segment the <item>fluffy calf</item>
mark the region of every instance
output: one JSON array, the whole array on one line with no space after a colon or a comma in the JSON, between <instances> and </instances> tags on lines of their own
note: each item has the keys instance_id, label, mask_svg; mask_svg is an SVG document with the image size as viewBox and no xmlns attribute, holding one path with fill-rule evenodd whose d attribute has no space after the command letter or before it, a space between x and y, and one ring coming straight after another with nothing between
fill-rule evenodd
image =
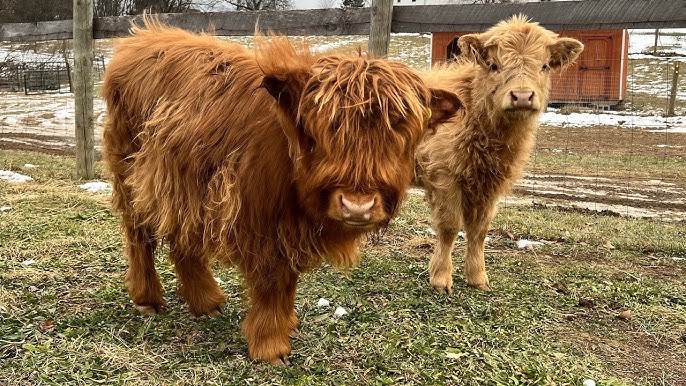
<instances>
[{"instance_id":1,"label":"fluffy calf","mask_svg":"<svg viewBox=\"0 0 686 386\"><path fill-rule=\"evenodd\" d=\"M280 363L291 351L289 336L297 327L294 299L298 276L324 259L345 269L357 263L357 244L366 233L378 231L395 215L411 179L415 148L427 130L453 115L460 104L454 93L428 89L423 81L405 65L391 61L341 56L317 57L308 51L295 49L287 39L275 37L258 41L254 51L204 35L196 35L147 21L145 28L134 28L133 35L120 41L106 72L102 93L107 104L108 119L103 136L104 157L113 177L113 207L121 213L128 263L128 289L134 303L142 312L158 313L165 304L152 254L162 241L167 243L180 285L179 292L193 314L216 314L226 298L209 269L213 257L239 267L248 288L249 310L243 324L250 358Z\"/></svg>"},{"instance_id":2,"label":"fluffy calf","mask_svg":"<svg viewBox=\"0 0 686 386\"><path fill-rule=\"evenodd\" d=\"M437 235L437 246L430 262L430 283L436 290L450 293L452 289L452 252L455 238L460 228L465 230L467 242L465 263L467 284L482 290L489 290L489 284L484 261L484 240L500 197L509 191L520 173L533 145L540 114L546 105L549 92L551 71L570 65L583 50L583 45L577 40L561 37L520 15L499 23L484 33L465 35L460 38L459 43L462 53L455 63L439 66L424 75L429 85L438 85L457 92L466 107L454 119L438 128L436 135L429 138L418 147L418 181L426 190L432 213L432 222Z\"/></svg>"}]
</instances>

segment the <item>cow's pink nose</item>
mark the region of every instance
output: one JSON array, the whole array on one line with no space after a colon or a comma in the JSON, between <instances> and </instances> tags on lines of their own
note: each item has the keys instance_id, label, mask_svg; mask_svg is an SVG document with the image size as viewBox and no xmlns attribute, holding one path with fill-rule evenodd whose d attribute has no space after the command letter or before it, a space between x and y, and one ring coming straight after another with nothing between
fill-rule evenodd
<instances>
[{"instance_id":1,"label":"cow's pink nose","mask_svg":"<svg viewBox=\"0 0 686 386\"><path fill-rule=\"evenodd\" d=\"M352 195L340 194L341 210L341 214L344 221L345 222L351 225L367 225L372 219L372 210L376 202L376 197L373 195Z\"/></svg>"},{"instance_id":2,"label":"cow's pink nose","mask_svg":"<svg viewBox=\"0 0 686 386\"><path fill-rule=\"evenodd\" d=\"M516 108L531 108L533 104L534 91L510 91L512 106Z\"/></svg>"}]
</instances>

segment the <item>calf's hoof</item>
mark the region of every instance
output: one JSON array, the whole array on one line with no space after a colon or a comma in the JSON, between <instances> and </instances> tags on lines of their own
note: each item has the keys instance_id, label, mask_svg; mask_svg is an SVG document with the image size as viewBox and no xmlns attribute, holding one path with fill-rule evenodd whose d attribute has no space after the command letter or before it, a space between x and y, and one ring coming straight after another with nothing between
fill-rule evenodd
<instances>
[{"instance_id":1,"label":"calf's hoof","mask_svg":"<svg viewBox=\"0 0 686 386\"><path fill-rule=\"evenodd\" d=\"M437 277L431 278L430 283L434 290L440 293L444 293L449 295L453 293L453 288L452 277L448 276L448 278L439 278Z\"/></svg>"},{"instance_id":2,"label":"calf's hoof","mask_svg":"<svg viewBox=\"0 0 686 386\"><path fill-rule=\"evenodd\" d=\"M136 309L143 314L150 315L154 316L162 313L167 306L167 303L163 301L164 302L152 304L139 304L133 303Z\"/></svg>"},{"instance_id":3,"label":"calf's hoof","mask_svg":"<svg viewBox=\"0 0 686 386\"><path fill-rule=\"evenodd\" d=\"M197 316L207 315L211 317L216 317L222 314L221 309L226 300L226 296L222 291L217 291L209 294L204 294L204 296L188 297L182 295L182 297L186 298L188 303L190 312L194 315Z\"/></svg>"},{"instance_id":4,"label":"calf's hoof","mask_svg":"<svg viewBox=\"0 0 686 386\"><path fill-rule=\"evenodd\" d=\"M301 340L306 338L306 335L301 332L298 328L294 328L289 331L289 337L293 339L296 339Z\"/></svg>"},{"instance_id":5,"label":"calf's hoof","mask_svg":"<svg viewBox=\"0 0 686 386\"><path fill-rule=\"evenodd\" d=\"M259 339L254 342L257 344L248 344L248 353L251 359L262 362L270 363L274 365L282 366L290 364L289 357L291 350L290 340L287 334L276 337Z\"/></svg>"},{"instance_id":6,"label":"calf's hoof","mask_svg":"<svg viewBox=\"0 0 686 386\"><path fill-rule=\"evenodd\" d=\"M270 363L275 366L290 366L290 362L288 356L285 356L278 358L271 361Z\"/></svg>"},{"instance_id":7,"label":"calf's hoof","mask_svg":"<svg viewBox=\"0 0 686 386\"><path fill-rule=\"evenodd\" d=\"M470 285L470 287L471 287L484 292L490 292L491 290L488 284L481 284L477 285Z\"/></svg>"}]
</instances>

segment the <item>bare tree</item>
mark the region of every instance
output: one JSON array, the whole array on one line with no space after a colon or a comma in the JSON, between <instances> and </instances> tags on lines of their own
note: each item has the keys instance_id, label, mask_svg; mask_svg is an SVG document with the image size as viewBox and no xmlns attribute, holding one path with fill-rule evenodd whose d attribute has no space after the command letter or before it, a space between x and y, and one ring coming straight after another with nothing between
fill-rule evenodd
<instances>
[{"instance_id":1,"label":"bare tree","mask_svg":"<svg viewBox=\"0 0 686 386\"><path fill-rule=\"evenodd\" d=\"M292 9L293 7L291 0L224 0L224 2L234 7L237 11L256 10L283 10Z\"/></svg>"},{"instance_id":2,"label":"bare tree","mask_svg":"<svg viewBox=\"0 0 686 386\"><path fill-rule=\"evenodd\" d=\"M133 0L133 13L139 14L145 11L153 13L172 13L185 11L191 8L193 1L191 0Z\"/></svg>"},{"instance_id":3,"label":"bare tree","mask_svg":"<svg viewBox=\"0 0 686 386\"><path fill-rule=\"evenodd\" d=\"M323 9L331 8L334 8L338 2L338 0L319 0L317 6Z\"/></svg>"},{"instance_id":4,"label":"bare tree","mask_svg":"<svg viewBox=\"0 0 686 386\"><path fill-rule=\"evenodd\" d=\"M25 22L32 22L58 20L66 20L72 18L72 0L52 0L48 1L42 0L2 0L0 3L0 23Z\"/></svg>"},{"instance_id":5,"label":"bare tree","mask_svg":"<svg viewBox=\"0 0 686 386\"><path fill-rule=\"evenodd\" d=\"M347 8L364 7L365 5L365 0L342 0L342 6L343 8Z\"/></svg>"}]
</instances>

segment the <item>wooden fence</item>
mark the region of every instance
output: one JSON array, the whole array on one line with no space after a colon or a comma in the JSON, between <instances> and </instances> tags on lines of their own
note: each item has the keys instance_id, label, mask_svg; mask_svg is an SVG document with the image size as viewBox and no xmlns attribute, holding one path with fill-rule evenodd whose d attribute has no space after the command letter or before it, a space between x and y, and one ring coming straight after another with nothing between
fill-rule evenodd
<instances>
[{"instance_id":1,"label":"wooden fence","mask_svg":"<svg viewBox=\"0 0 686 386\"><path fill-rule=\"evenodd\" d=\"M530 3L423 5L392 7L392 0L373 0L371 8L322 9L310 10L164 14L157 15L162 22L192 31L210 31L219 36L253 35L257 24L261 30L269 30L288 35L370 35L370 53L383 57L387 51L390 33L408 33L462 31L480 31L514 14L524 14L548 28L558 30L629 28L653 29L686 27L686 2L670 0L597 0ZM0 41L23 42L65 39L74 39L74 77L76 108L77 170L79 178L88 179L93 178L93 82L90 75L93 60L92 39L127 36L132 22L141 22L141 16L93 18L93 0L74 0L74 20L28 23L0 24Z\"/></svg>"}]
</instances>

